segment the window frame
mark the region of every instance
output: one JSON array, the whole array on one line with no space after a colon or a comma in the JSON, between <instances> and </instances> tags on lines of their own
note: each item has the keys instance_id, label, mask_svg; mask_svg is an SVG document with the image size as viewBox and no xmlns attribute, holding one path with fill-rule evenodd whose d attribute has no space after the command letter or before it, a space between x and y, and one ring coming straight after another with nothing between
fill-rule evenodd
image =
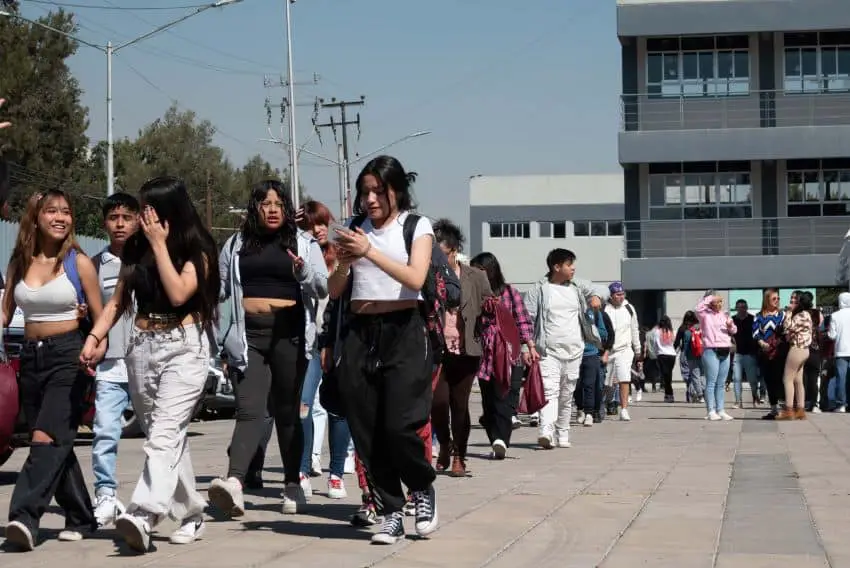
<instances>
[{"instance_id":1,"label":"window frame","mask_svg":"<svg viewBox=\"0 0 850 568\"><path fill-rule=\"evenodd\" d=\"M831 32L813 32L805 34L785 34L785 42L793 44L783 46L782 63L783 77L783 93L790 95L799 95L845 93L850 92L850 38L836 41L829 39ZM805 73L803 62L803 53L814 51L816 68L814 74ZM798 61L799 74L789 75L788 71L789 59L789 54L796 54ZM825 72L825 63L829 58L833 58L832 66L833 72ZM847 67L842 74L841 61L841 55L843 51ZM809 37L800 40L789 42L789 38L800 35Z\"/></svg>"},{"instance_id":2,"label":"window frame","mask_svg":"<svg viewBox=\"0 0 850 568\"><path fill-rule=\"evenodd\" d=\"M747 48L722 45L724 39L739 36L710 36L712 47L705 46L683 48L683 43L687 43L687 39L670 42L673 47L652 49L647 47L645 58L645 90L649 97L665 99L677 98L726 97L748 96L751 92L752 79L752 49L747 40ZM696 56L696 77L685 78L686 67L691 68L685 59L691 56ZM666 79L667 58L675 58L676 75L674 79ZM660 77L658 81L653 80L652 58L660 56ZM721 76L721 57L729 57L731 76ZM746 69L739 75L737 70L741 55L745 55ZM711 58L711 70L703 70L704 58L708 54Z\"/></svg>"},{"instance_id":3,"label":"window frame","mask_svg":"<svg viewBox=\"0 0 850 568\"><path fill-rule=\"evenodd\" d=\"M715 164L714 171L687 171L679 173L650 173L648 180L649 197L647 205L647 220L656 221L667 221L707 219L753 218L753 193L752 172L739 170L726 171ZM659 205L652 195L659 189L654 180L663 179L664 203ZM679 194L678 201L671 199L670 190L677 186L669 180L679 180ZM743 191L747 192L748 200L744 201L738 197ZM724 191L728 192L729 200L724 199ZM688 190L696 188L698 192ZM734 179L734 183L728 183Z\"/></svg>"},{"instance_id":4,"label":"window frame","mask_svg":"<svg viewBox=\"0 0 850 568\"><path fill-rule=\"evenodd\" d=\"M827 217L846 216L850 215L850 167L833 167L818 160L817 167L795 168L788 169L785 176L786 204L786 217L790 218L813 217ZM817 199L809 199L810 193L807 189L807 184L815 183L812 178L817 179ZM792 200L791 189L792 184L801 184L799 198ZM838 198L833 198L829 195L828 188L830 183L836 183ZM790 182L792 177L796 177L799 181ZM845 194L847 198L841 199L840 194ZM843 204L844 211L840 211ZM811 214L816 210L818 214Z\"/></svg>"},{"instance_id":5,"label":"window frame","mask_svg":"<svg viewBox=\"0 0 850 568\"><path fill-rule=\"evenodd\" d=\"M489 239L501 239L522 240L531 238L530 221L495 221L488 222L489 228ZM500 235L494 235L494 228L498 226ZM508 229L506 234L506 228Z\"/></svg>"}]
</instances>

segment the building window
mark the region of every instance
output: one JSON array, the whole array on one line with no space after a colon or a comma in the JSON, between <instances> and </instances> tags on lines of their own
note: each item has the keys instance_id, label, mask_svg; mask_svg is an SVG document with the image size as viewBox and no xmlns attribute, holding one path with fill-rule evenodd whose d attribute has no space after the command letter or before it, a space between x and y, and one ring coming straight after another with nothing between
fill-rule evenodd
<instances>
[{"instance_id":1,"label":"building window","mask_svg":"<svg viewBox=\"0 0 850 568\"><path fill-rule=\"evenodd\" d=\"M850 92L850 32L811 32L809 33L785 33L784 64L784 90L789 93Z\"/></svg>"},{"instance_id":2,"label":"building window","mask_svg":"<svg viewBox=\"0 0 850 568\"><path fill-rule=\"evenodd\" d=\"M809 164L789 162L790 165L809 166L809 169L796 169L787 171L787 217L803 217L844 216L850 214L850 164L834 164L835 160L828 160L818 161ZM836 165L844 165L846 169L832 169ZM849 160L840 160L845 163Z\"/></svg>"},{"instance_id":3,"label":"building window","mask_svg":"<svg viewBox=\"0 0 850 568\"><path fill-rule=\"evenodd\" d=\"M743 36L717 36L674 38L647 38L647 74L646 78L647 92L651 97L696 97L746 95L750 89L749 37Z\"/></svg>"},{"instance_id":4,"label":"building window","mask_svg":"<svg viewBox=\"0 0 850 568\"><path fill-rule=\"evenodd\" d=\"M539 230L539 236L542 238L549 238L562 239L566 238L566 221L543 221L538 222Z\"/></svg>"},{"instance_id":5,"label":"building window","mask_svg":"<svg viewBox=\"0 0 850 568\"><path fill-rule=\"evenodd\" d=\"M650 197L649 204L649 219L658 220L752 218L752 185L749 171L742 171L749 163L699 163L673 167L677 172L669 173L650 173L649 180ZM727 171L739 167L740 171Z\"/></svg>"},{"instance_id":6,"label":"building window","mask_svg":"<svg viewBox=\"0 0 850 568\"><path fill-rule=\"evenodd\" d=\"M530 239L530 222L503 222L501 223L490 223L490 238Z\"/></svg>"},{"instance_id":7,"label":"building window","mask_svg":"<svg viewBox=\"0 0 850 568\"><path fill-rule=\"evenodd\" d=\"M615 220L592 220L588 221L573 221L573 233L575 237L602 236L623 236L623 221Z\"/></svg>"}]
</instances>

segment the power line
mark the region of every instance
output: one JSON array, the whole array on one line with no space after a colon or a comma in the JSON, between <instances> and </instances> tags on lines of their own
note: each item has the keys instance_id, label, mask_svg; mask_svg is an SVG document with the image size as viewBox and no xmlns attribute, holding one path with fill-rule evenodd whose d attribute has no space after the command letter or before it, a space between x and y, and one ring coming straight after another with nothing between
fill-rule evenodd
<instances>
[{"instance_id":1,"label":"power line","mask_svg":"<svg viewBox=\"0 0 850 568\"><path fill-rule=\"evenodd\" d=\"M169 6L121 6L109 5L109 6L63 2L48 0L22 0L25 2L36 4L41 4L50 5L62 8L87 9L100 10L125 11L169 11L184 10L201 8L209 4L196 4Z\"/></svg>"}]
</instances>

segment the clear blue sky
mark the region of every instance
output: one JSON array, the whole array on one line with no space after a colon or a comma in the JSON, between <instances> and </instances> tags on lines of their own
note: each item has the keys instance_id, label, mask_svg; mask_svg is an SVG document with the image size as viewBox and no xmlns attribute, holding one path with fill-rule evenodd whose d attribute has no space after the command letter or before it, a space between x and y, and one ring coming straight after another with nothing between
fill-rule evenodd
<instances>
[{"instance_id":1,"label":"clear blue sky","mask_svg":"<svg viewBox=\"0 0 850 568\"><path fill-rule=\"evenodd\" d=\"M468 220L468 178L474 175L617 172L616 141L620 71L614 0L431 0L423 3L410 0L299 0L293 7L293 31L296 80L307 81L316 73L322 76L318 85L297 88L298 102L309 103L316 97L352 99L366 94L368 104L361 109L362 135L351 147L362 154L418 130L433 130L433 134L397 145L389 151L420 176L415 188L421 211L434 216L450 216L466 227ZM268 136L264 100L269 95L277 105L285 91L264 89L263 73L280 74L287 68L283 0L246 0L223 9L207 11L168 32L120 52L114 58L114 125L116 137L134 136L141 127L162 115L173 99L219 127L218 142L237 166L257 152L280 168L289 164L284 147L257 141ZM186 10L112 10L75 8L82 38L97 43L126 41L183 14ZM90 138L105 139L105 55L82 45L70 65L85 92L82 102L90 108ZM312 196L339 210L336 167L304 155L301 164L302 182ZM297 108L298 141L312 140L308 149L335 158L336 148L331 131L324 130L322 146L311 132L311 108ZM55 0L101 6L165 7L200 3L195 0ZM50 5L21 0L23 15L34 18L47 12ZM281 122L276 110L272 125L278 135Z\"/></svg>"}]
</instances>

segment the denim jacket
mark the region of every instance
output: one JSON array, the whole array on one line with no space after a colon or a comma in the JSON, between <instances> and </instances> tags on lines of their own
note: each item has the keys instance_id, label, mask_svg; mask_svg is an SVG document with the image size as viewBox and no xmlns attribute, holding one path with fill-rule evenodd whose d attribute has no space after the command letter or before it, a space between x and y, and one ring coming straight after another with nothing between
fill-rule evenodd
<instances>
[{"instance_id":1,"label":"denim jacket","mask_svg":"<svg viewBox=\"0 0 850 568\"><path fill-rule=\"evenodd\" d=\"M231 300L227 326L219 325L218 343L223 356L229 365L244 371L247 365L247 342L245 332L245 313L242 305L243 295L239 269L239 256L243 241L241 232L230 237L222 247L219 259L221 280L221 301ZM305 353L309 359L312 355L317 335L316 320L318 300L327 297L328 293L327 281L328 273L324 258L318 242L308 233L298 230L297 237L298 256L304 260L303 269L295 276L301 286L305 309Z\"/></svg>"}]
</instances>

